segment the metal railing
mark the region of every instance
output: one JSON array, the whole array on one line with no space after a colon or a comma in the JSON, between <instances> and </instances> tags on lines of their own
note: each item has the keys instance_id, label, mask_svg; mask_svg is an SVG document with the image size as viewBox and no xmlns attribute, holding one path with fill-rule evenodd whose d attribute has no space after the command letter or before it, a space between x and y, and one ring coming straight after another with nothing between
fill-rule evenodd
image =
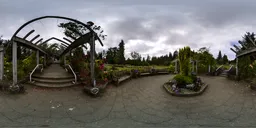
<instances>
[{"instance_id":1,"label":"metal railing","mask_svg":"<svg viewBox=\"0 0 256 128\"><path fill-rule=\"evenodd\" d=\"M222 65L220 66L215 70L217 71L222 67L224 66Z\"/></svg>"},{"instance_id":2,"label":"metal railing","mask_svg":"<svg viewBox=\"0 0 256 128\"><path fill-rule=\"evenodd\" d=\"M33 74L39 66L42 66L41 71L42 73L43 69L43 64L37 64L36 66L30 74L30 82L32 82L32 76Z\"/></svg>"},{"instance_id":3,"label":"metal railing","mask_svg":"<svg viewBox=\"0 0 256 128\"><path fill-rule=\"evenodd\" d=\"M228 70L229 71L233 68L234 64L233 66L232 64Z\"/></svg>"},{"instance_id":4,"label":"metal railing","mask_svg":"<svg viewBox=\"0 0 256 128\"><path fill-rule=\"evenodd\" d=\"M75 78L74 84L77 83L77 75L76 74L70 65L66 64L65 66L66 71L68 71L66 68L67 67L69 67L73 74Z\"/></svg>"}]
</instances>

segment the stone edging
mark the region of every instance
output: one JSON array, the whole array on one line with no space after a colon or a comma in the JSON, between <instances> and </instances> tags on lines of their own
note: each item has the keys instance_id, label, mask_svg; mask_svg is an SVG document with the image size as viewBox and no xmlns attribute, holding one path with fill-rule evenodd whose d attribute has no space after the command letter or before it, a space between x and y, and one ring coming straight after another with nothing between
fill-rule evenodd
<instances>
[{"instance_id":1,"label":"stone edging","mask_svg":"<svg viewBox=\"0 0 256 128\"><path fill-rule=\"evenodd\" d=\"M191 93L189 94L175 93L168 89L167 85L166 87L167 84L165 82L163 86L165 90L169 93L174 96L187 97L196 96L200 95L205 91L208 86L208 84L204 85L205 86L201 89L200 90L199 92Z\"/></svg>"},{"instance_id":2,"label":"stone edging","mask_svg":"<svg viewBox=\"0 0 256 128\"><path fill-rule=\"evenodd\" d=\"M133 79L137 79L137 78L149 76L162 75L167 75L172 73L168 72L158 72L160 73L156 72L158 73L152 73L145 75L141 75L136 78L132 78L132 74L129 79L125 80L126 81ZM118 82L121 77L117 80ZM120 83L122 83L121 81ZM114 81L114 80L113 79L113 81ZM118 85L119 85L119 84L118 83Z\"/></svg>"},{"instance_id":3,"label":"stone edging","mask_svg":"<svg viewBox=\"0 0 256 128\"><path fill-rule=\"evenodd\" d=\"M255 91L256 91L256 86L255 85L251 85L250 88Z\"/></svg>"}]
</instances>

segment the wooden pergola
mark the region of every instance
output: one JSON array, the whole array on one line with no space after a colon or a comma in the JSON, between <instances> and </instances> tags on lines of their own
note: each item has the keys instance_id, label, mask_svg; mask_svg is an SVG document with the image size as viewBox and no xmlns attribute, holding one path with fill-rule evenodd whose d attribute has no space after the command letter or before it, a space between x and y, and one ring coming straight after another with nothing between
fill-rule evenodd
<instances>
[{"instance_id":1,"label":"wooden pergola","mask_svg":"<svg viewBox=\"0 0 256 128\"><path fill-rule=\"evenodd\" d=\"M198 60L194 60L190 59L190 63L192 64L192 72L195 72L197 75L198 71L198 62L201 62ZM171 62L174 63L175 63L175 69L174 73L176 73L177 75L178 71L178 67L179 59L176 59Z\"/></svg>"},{"instance_id":2,"label":"wooden pergola","mask_svg":"<svg viewBox=\"0 0 256 128\"><path fill-rule=\"evenodd\" d=\"M45 62L44 60L44 65L46 65L46 58L50 55L40 48L41 45L46 43L51 40L56 40L62 43L60 44L65 47L65 50L59 55L57 56L61 57L63 56L65 57L67 53L71 53L72 49L74 49L82 45L83 47L88 48L83 44L88 43L90 44L91 60L91 79L94 87L96 86L95 83L95 78L94 73L95 61L94 63L95 57L95 40L98 40L103 47L103 44L98 36L91 27L92 27L93 24L86 24L80 21L70 18L59 16L41 16L43 17L36 18L29 21L25 23L17 29L17 30L13 35L11 39L12 52L13 82L13 86L15 86L19 87L19 85L17 85L17 44L24 47L31 49L36 51L37 63L38 66L39 64L39 56L42 55L44 56ZM43 38L40 39L36 41L35 40L40 37L40 35L36 35L35 37L30 40L27 40L27 37L32 34L36 30L32 30L29 32L23 37L18 37L17 34L25 27L29 24L36 21L43 19L47 19L45 18L51 18L68 20L82 25L87 29L90 31L82 36L81 34L79 38L69 37L75 41L72 41L64 37L62 38L66 41L64 41L55 37L52 37L44 41L43 42ZM3 46L0 46L0 77L1 81L3 79L4 67L4 52Z\"/></svg>"},{"instance_id":3,"label":"wooden pergola","mask_svg":"<svg viewBox=\"0 0 256 128\"><path fill-rule=\"evenodd\" d=\"M238 76L239 72L238 68L239 58L240 57L248 55L252 56L256 56L254 55L256 52L256 42L253 40L248 36L247 37L250 41L249 43L254 47L247 47L242 43L239 41L237 42L241 44L241 46L233 45L234 49L233 48L229 48L236 54L236 76Z\"/></svg>"}]
</instances>

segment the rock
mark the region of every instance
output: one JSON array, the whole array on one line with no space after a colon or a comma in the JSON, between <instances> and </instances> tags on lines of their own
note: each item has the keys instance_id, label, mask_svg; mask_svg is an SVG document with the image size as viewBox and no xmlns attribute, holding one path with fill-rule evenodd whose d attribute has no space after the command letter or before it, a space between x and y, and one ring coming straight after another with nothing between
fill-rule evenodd
<instances>
[{"instance_id":1,"label":"rock","mask_svg":"<svg viewBox=\"0 0 256 128\"><path fill-rule=\"evenodd\" d=\"M174 78L171 82L174 84L177 84L177 82Z\"/></svg>"},{"instance_id":2,"label":"rock","mask_svg":"<svg viewBox=\"0 0 256 128\"><path fill-rule=\"evenodd\" d=\"M195 84L190 84L186 85L186 88L193 89L195 86Z\"/></svg>"},{"instance_id":3,"label":"rock","mask_svg":"<svg viewBox=\"0 0 256 128\"><path fill-rule=\"evenodd\" d=\"M177 88L176 84L172 84L172 91L176 90Z\"/></svg>"}]
</instances>

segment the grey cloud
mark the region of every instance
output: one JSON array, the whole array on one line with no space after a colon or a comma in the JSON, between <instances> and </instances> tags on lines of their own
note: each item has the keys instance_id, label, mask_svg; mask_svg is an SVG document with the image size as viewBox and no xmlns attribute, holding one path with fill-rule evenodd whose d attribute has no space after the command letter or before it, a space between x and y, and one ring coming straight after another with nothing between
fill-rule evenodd
<instances>
[{"instance_id":1,"label":"grey cloud","mask_svg":"<svg viewBox=\"0 0 256 128\"><path fill-rule=\"evenodd\" d=\"M131 47L128 49L130 52L134 51L138 52L139 51L141 53L147 52L149 50L153 49L153 46L150 46L145 43L137 43L136 45Z\"/></svg>"},{"instance_id":2,"label":"grey cloud","mask_svg":"<svg viewBox=\"0 0 256 128\"><path fill-rule=\"evenodd\" d=\"M24 22L36 17L44 15L58 15L70 17L78 19L84 22L91 20L102 26L108 36L104 43L108 47L117 46L122 38L126 42L133 43L132 40L141 40L145 42L158 42L160 37L166 36L167 40L160 42L162 47L173 46L188 45L196 49L203 46L211 46L214 50L219 48L219 45L225 43L229 43L227 40L233 41L237 39L237 36L244 32L234 32L232 27L245 28L240 31L254 30L256 24L254 16L256 1L252 0L206 0L202 1L190 0L191 1L183 0L176 1L164 0L142 0L138 1L134 0L126 0L122 1L118 0L110 0L107 2L102 0L94 1L81 0L71 1L63 1L59 0L53 1L49 0L41 1L32 0L18 1L0 0L0 35L4 34L4 37L10 37L17 28ZM148 52L153 48L145 43L145 46L139 45L129 48L143 53ZM53 35L60 36L55 32L57 31L45 30L39 27L38 33L39 32L46 36ZM186 35L182 35L175 33L171 33L170 30L183 29L188 33ZM232 56L228 47L222 50L226 50L228 55ZM168 49L161 50L156 52L160 53L165 53ZM57 24L45 21L44 21L43 24ZM150 23L150 27L143 26L148 22ZM116 20L109 22L109 18L115 18ZM220 33L230 37L219 36Z\"/></svg>"}]
</instances>

